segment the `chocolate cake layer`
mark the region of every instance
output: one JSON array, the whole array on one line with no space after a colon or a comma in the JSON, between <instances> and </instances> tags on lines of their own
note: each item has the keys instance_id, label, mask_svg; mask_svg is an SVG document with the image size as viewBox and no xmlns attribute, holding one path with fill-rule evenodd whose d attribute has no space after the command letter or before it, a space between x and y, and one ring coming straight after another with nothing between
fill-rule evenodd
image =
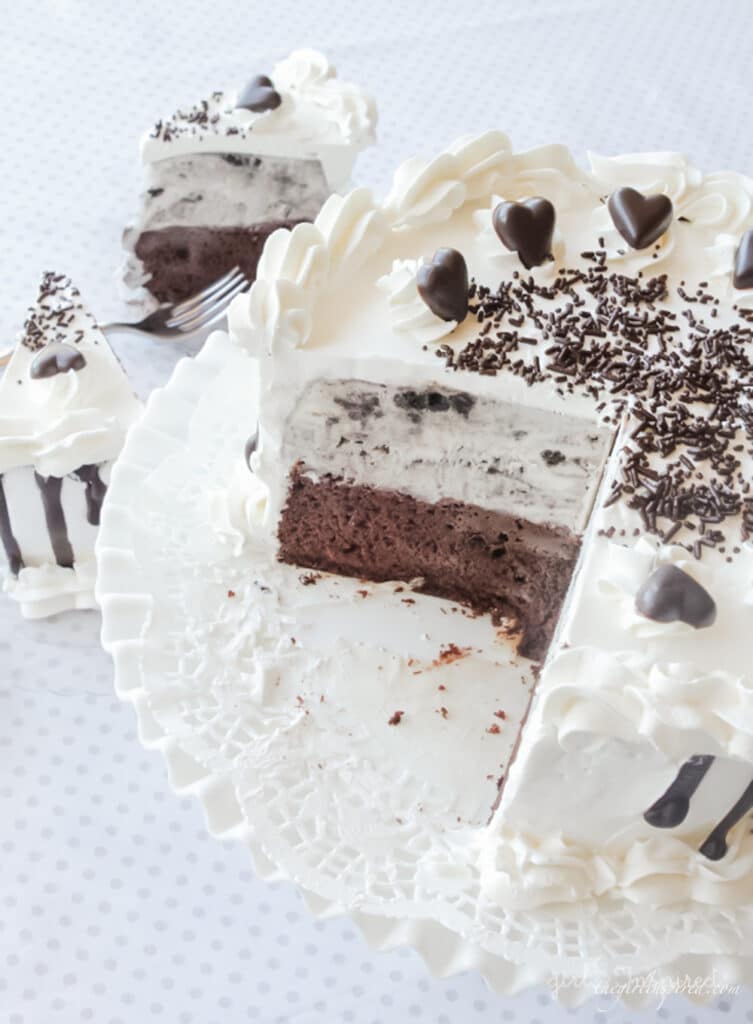
<instances>
[{"instance_id":1,"label":"chocolate cake layer","mask_svg":"<svg viewBox=\"0 0 753 1024\"><path fill-rule=\"evenodd\" d=\"M279 558L286 563L378 581L422 579L418 591L464 603L480 613L491 613L495 622L510 621L521 637L518 648L520 654L538 660L546 654L579 553L580 540L564 528L541 526L503 513L448 499L431 504L396 491L348 484L332 476L308 477L300 463L291 471L288 498L279 522Z\"/></svg>"},{"instance_id":2,"label":"chocolate cake layer","mask_svg":"<svg viewBox=\"0 0 753 1024\"><path fill-rule=\"evenodd\" d=\"M176 302L189 298L237 266L244 272L251 282L255 279L257 266L266 238L278 228L291 228L302 221L297 218L265 222L249 228L172 226L142 232L136 241L135 252L150 277L145 286L160 302Z\"/></svg>"}]
</instances>

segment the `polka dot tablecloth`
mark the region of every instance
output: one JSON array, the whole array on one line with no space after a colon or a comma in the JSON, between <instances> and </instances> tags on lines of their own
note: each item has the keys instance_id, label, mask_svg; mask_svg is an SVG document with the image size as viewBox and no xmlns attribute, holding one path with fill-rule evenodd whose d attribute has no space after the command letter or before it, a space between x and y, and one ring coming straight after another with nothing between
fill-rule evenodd
<instances>
[{"instance_id":1,"label":"polka dot tablecloth","mask_svg":"<svg viewBox=\"0 0 753 1024\"><path fill-rule=\"evenodd\" d=\"M0 347L12 339L46 267L71 273L101 319L120 311L114 281L122 230L139 191L138 136L159 115L216 87L242 81L299 45L324 49L342 72L377 94L381 117L379 146L360 159L356 179L383 192L395 163L416 152L430 153L460 134L495 126L510 132L517 149L556 140L568 143L577 154L670 148L688 151L701 166L753 172L753 136L745 130L753 8L736 0L637 0L547 0L462 4L392 0L363 4L334 0L236 3L35 0L3 6L0 33L0 93L3 105L0 162ZM682 1024L753 1020L753 995L723 993L702 1009L674 996L641 1015L601 998L568 1012L543 989L504 999L490 993L476 974L436 981L411 950L374 954L347 919L315 921L291 885L268 885L255 879L243 849L209 840L196 804L170 794L160 758L139 748L132 712L113 698L111 664L98 645L99 617L89 612L36 624L22 622L7 598L0 601L0 1024L143 1024L237 1024L251 1020L267 1024L456 1024L665 1021ZM164 382L181 353L124 335L114 344L141 394Z\"/></svg>"}]
</instances>

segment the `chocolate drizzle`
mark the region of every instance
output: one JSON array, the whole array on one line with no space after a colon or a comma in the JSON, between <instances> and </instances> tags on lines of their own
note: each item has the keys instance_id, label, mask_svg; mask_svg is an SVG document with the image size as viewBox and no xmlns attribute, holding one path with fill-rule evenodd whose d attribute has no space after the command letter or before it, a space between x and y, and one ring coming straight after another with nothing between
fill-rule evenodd
<instances>
[{"instance_id":1,"label":"chocolate drizzle","mask_svg":"<svg viewBox=\"0 0 753 1024\"><path fill-rule=\"evenodd\" d=\"M681 824L687 816L691 800L714 760L712 755L694 755L682 765L675 779L657 801L646 810L643 817L649 825L658 828L673 828Z\"/></svg>"},{"instance_id":2,"label":"chocolate drizzle","mask_svg":"<svg viewBox=\"0 0 753 1024\"><path fill-rule=\"evenodd\" d=\"M107 486L102 480L99 473L99 466L93 464L80 466L73 475L85 485L86 512L88 524L99 526L102 505L107 491Z\"/></svg>"},{"instance_id":3,"label":"chocolate drizzle","mask_svg":"<svg viewBox=\"0 0 753 1024\"><path fill-rule=\"evenodd\" d=\"M257 450L259 437L258 434L258 427L247 440L244 449L244 459L249 469L251 469L251 465L250 461L252 456L255 452Z\"/></svg>"},{"instance_id":4,"label":"chocolate drizzle","mask_svg":"<svg viewBox=\"0 0 753 1024\"><path fill-rule=\"evenodd\" d=\"M57 564L66 568L72 568L74 563L74 556L72 547L70 543L61 497L63 478L50 476L45 477L35 472L34 476L41 494L50 541Z\"/></svg>"},{"instance_id":5,"label":"chocolate drizzle","mask_svg":"<svg viewBox=\"0 0 753 1024\"><path fill-rule=\"evenodd\" d=\"M13 533L3 483L3 477L0 473L0 539L3 545L11 572L15 577L24 566L20 548Z\"/></svg>"},{"instance_id":6,"label":"chocolate drizzle","mask_svg":"<svg viewBox=\"0 0 753 1024\"><path fill-rule=\"evenodd\" d=\"M707 837L699 848L699 852L709 859L714 861L722 859L728 851L727 836L729 832L753 807L753 780L738 800Z\"/></svg>"}]
</instances>

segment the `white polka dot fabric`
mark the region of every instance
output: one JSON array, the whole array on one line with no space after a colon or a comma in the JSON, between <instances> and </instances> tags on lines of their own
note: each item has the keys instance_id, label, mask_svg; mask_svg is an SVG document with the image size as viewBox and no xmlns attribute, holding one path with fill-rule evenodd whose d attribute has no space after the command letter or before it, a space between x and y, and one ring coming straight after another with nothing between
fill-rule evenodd
<instances>
[{"instance_id":1,"label":"white polka dot fabric","mask_svg":"<svg viewBox=\"0 0 753 1024\"><path fill-rule=\"evenodd\" d=\"M685 150L704 168L753 169L753 137L745 129L752 9L736 1L566 0L406 3L396 0L358 6L343 0L183 3L42 1L4 6L0 39L0 92L3 104L0 159L0 348L13 339L44 268L69 272L101 319L121 311L114 285L122 227L135 207L140 185L137 137L156 117L219 86L263 72L295 46L312 45L327 52L342 74L367 86L380 101L380 144L358 161L357 180L384 191L395 163L416 152L432 153L458 135L494 126L509 131L517 148L563 140L578 154L666 148ZM0 601L0 1024L131 1024L154 1021L169 1024L398 1024L415 1021L430 1024L666 1021L675 1024L753 1021L753 996L746 992L720 996L704 1009L674 997L641 1015L599 998L574 1011L563 1010L545 990L503 999L488 992L476 974L436 981L410 950L373 954L347 919L318 922L290 886L256 881L244 850L209 840L196 805L169 793L160 757L140 750L131 711L113 699L111 663L98 646L98 616L86 612L36 624L23 622L7 598ZM142 395L166 380L179 350L123 335L114 344Z\"/></svg>"}]
</instances>

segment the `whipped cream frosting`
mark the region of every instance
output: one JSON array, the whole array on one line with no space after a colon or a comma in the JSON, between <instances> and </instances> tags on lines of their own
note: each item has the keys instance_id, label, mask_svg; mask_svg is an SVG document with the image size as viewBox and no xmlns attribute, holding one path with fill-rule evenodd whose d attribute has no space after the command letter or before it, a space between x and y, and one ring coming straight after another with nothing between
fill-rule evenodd
<instances>
[{"instance_id":1,"label":"whipped cream frosting","mask_svg":"<svg viewBox=\"0 0 753 1024\"><path fill-rule=\"evenodd\" d=\"M43 280L37 304L31 310L0 384L0 473L28 464L44 476L64 476L81 466L110 461L119 453L127 431L141 412L141 404L134 394L125 374L91 313L83 305L78 290L62 275L46 274ZM84 357L85 366L45 378L32 378L30 369L40 351L51 342L60 342L73 347Z\"/></svg>"},{"instance_id":2,"label":"whipped cream frosting","mask_svg":"<svg viewBox=\"0 0 753 1024\"><path fill-rule=\"evenodd\" d=\"M652 153L613 158L591 155L589 171L579 168L566 148L552 145L515 155L503 133L489 132L475 139L462 138L433 160L410 160L397 171L392 188L382 204L365 193L330 201L314 224L271 237L268 258L251 293L234 301L229 318L231 333L261 359L260 447L253 457L254 468L268 491L265 527L272 537L285 499L287 467L281 457L287 421L305 389L319 377L376 381L414 387L442 382L477 395L571 411L621 428L584 543L584 552L517 756L504 788L501 806L479 838L482 886L489 899L521 906L581 900L607 893L659 904L677 898L729 902L739 898L750 846L743 828L732 832L728 855L714 864L697 852L700 841L729 809L753 776L748 700L753 683L742 642L750 609L753 552L736 513L704 527L697 520L672 540L646 532L646 520L617 493L620 468L640 422L622 419L627 402L611 397L602 383L598 400L583 387L567 388L567 376L478 372L478 363L463 362L463 352L479 337L480 323L474 314L457 326L438 323L414 290L416 268L439 247L452 246L463 253L473 280L494 290L502 279L549 288L562 268L604 267L614 289L638 278L649 291L652 279L667 274L653 301L680 330L669 339L681 354L695 323L745 333L751 294L732 288L733 260L742 233L753 225L753 181L728 172L704 174L677 153ZM714 627L696 631L682 622L656 623L637 614L634 594L653 568L666 562L684 569L713 595L718 611ZM497 202L538 196L549 198L556 208L554 260L527 272L494 236L490 215ZM672 197L674 216L668 232L645 250L632 250L613 226L605 200L623 185ZM717 756L682 828L666 833L643 822L643 812L667 788L684 758L700 752ZM527 321L532 343L515 351L525 367L546 363L547 336ZM739 474L751 479L753 465L740 427ZM703 457L695 468L699 486L715 483ZM341 251L349 252L347 285L337 269ZM700 543L706 529L720 531L715 544ZM664 463L657 453L650 464L659 479Z\"/></svg>"},{"instance_id":3,"label":"whipped cream frosting","mask_svg":"<svg viewBox=\"0 0 753 1024\"><path fill-rule=\"evenodd\" d=\"M396 260L393 264L391 271L377 281L377 285L385 290L389 295L389 302L393 315L393 326L395 331L401 333L409 333L417 340L430 342L439 340L452 332L459 323L455 320L444 320L433 313L419 295L417 288L417 275L423 261L419 260Z\"/></svg>"},{"instance_id":4,"label":"whipped cream frosting","mask_svg":"<svg viewBox=\"0 0 753 1024\"><path fill-rule=\"evenodd\" d=\"M141 146L142 159L147 163L188 154L231 153L298 158L319 157L332 189L342 187L347 181L356 152L375 141L376 109L373 98L358 86L338 78L335 69L320 52L301 48L274 66L271 79L282 101L278 107L258 113L236 106L241 88L214 92L194 107L179 110L170 117L159 121L143 139Z\"/></svg>"},{"instance_id":5,"label":"whipped cream frosting","mask_svg":"<svg viewBox=\"0 0 753 1024\"><path fill-rule=\"evenodd\" d=\"M77 561L72 568L65 568L49 563L39 566L28 566L22 569L17 577L7 576L3 582L3 590L9 597L17 602L23 618L34 619L50 616L69 610L89 610L97 607L94 595L96 576L96 563L93 556L88 559Z\"/></svg>"}]
</instances>

